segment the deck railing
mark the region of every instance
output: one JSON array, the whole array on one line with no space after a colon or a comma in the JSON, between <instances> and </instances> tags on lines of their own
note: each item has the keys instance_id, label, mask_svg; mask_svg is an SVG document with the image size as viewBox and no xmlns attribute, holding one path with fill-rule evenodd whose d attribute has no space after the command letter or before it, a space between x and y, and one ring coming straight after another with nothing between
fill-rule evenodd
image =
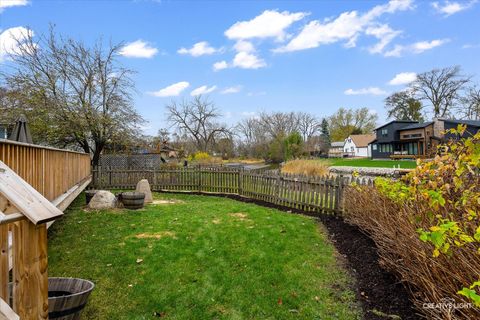
<instances>
[{"instance_id":1,"label":"deck railing","mask_svg":"<svg viewBox=\"0 0 480 320\"><path fill-rule=\"evenodd\" d=\"M0 139L0 319L21 320L48 319L48 279L47 228L75 198L91 182L90 158L88 154L16 142Z\"/></svg>"},{"instance_id":2,"label":"deck railing","mask_svg":"<svg viewBox=\"0 0 480 320\"><path fill-rule=\"evenodd\" d=\"M73 186L91 175L90 156L84 153L16 142L8 140L0 139L0 161L2 161L50 201L56 199L67 191Z\"/></svg>"},{"instance_id":3,"label":"deck railing","mask_svg":"<svg viewBox=\"0 0 480 320\"><path fill-rule=\"evenodd\" d=\"M309 177L299 175L277 174L266 172L252 172L234 168L218 167L208 167L178 168L147 170L143 169L137 170L121 170L97 167L93 171L93 187L109 189L133 189L141 179L147 179L154 191L174 191L208 193L232 194L281 206L310 212L341 213L343 206L343 188L349 182L349 178L339 176ZM364 183L369 183L365 179Z\"/></svg>"}]
</instances>

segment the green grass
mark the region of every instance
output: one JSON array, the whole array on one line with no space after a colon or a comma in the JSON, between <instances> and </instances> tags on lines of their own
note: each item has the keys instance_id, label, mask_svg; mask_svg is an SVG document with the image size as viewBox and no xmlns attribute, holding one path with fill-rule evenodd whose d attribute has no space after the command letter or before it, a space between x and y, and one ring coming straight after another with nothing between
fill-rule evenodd
<instances>
[{"instance_id":1,"label":"green grass","mask_svg":"<svg viewBox=\"0 0 480 320\"><path fill-rule=\"evenodd\" d=\"M174 204L151 205L139 211L117 210L89 212L83 210L83 196L76 200L63 218L55 223L49 231L49 275L79 277L94 280L96 287L84 312L82 319L232 319L361 319L361 311L350 288L351 280L344 269L336 262L336 254L318 222L311 218L222 198L190 195L154 195L158 199L174 199L182 202ZM157 235L161 238L138 238L140 234ZM138 264L137 259L144 259Z\"/></svg>"},{"instance_id":2,"label":"green grass","mask_svg":"<svg viewBox=\"0 0 480 320\"><path fill-rule=\"evenodd\" d=\"M327 160L318 160L320 161L324 161L328 162L330 166L342 166L365 167L372 167L389 168L398 167L399 164L401 169L412 169L416 168L416 161L410 160L374 160L366 158L355 159L335 158L330 158Z\"/></svg>"}]
</instances>

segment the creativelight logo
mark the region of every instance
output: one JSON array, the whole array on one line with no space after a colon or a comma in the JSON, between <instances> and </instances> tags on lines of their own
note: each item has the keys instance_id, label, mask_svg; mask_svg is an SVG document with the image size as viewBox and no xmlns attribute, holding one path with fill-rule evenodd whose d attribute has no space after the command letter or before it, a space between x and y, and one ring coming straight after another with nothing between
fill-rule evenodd
<instances>
[{"instance_id":1,"label":"creativelight logo","mask_svg":"<svg viewBox=\"0 0 480 320\"><path fill-rule=\"evenodd\" d=\"M450 313L455 310L460 309L464 309L473 308L473 304L472 303L462 302L457 302L452 298L447 298L449 297L445 298L441 298L439 302L427 302L423 303L422 308L425 309L434 309L436 310Z\"/></svg>"}]
</instances>

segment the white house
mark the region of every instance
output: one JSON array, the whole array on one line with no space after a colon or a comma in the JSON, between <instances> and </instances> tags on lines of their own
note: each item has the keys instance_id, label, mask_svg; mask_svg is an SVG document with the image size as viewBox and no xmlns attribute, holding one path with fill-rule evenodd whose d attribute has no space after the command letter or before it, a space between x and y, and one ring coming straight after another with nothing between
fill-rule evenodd
<instances>
[{"instance_id":1,"label":"white house","mask_svg":"<svg viewBox=\"0 0 480 320\"><path fill-rule=\"evenodd\" d=\"M356 157L371 157L371 151L369 145L369 143L376 139L374 134L363 134L361 135L351 135L345 139L343 149L344 153L348 154L349 156Z\"/></svg>"}]
</instances>

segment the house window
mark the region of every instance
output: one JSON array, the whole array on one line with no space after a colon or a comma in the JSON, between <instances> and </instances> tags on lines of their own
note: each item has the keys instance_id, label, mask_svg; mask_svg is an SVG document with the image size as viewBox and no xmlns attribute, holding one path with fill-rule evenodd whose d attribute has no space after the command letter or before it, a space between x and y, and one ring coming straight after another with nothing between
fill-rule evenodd
<instances>
[{"instance_id":1,"label":"house window","mask_svg":"<svg viewBox=\"0 0 480 320\"><path fill-rule=\"evenodd\" d=\"M389 153L393 152L393 148L391 144L380 144L380 152L385 153Z\"/></svg>"},{"instance_id":2,"label":"house window","mask_svg":"<svg viewBox=\"0 0 480 320\"><path fill-rule=\"evenodd\" d=\"M351 147L351 152L354 152L355 151L354 147Z\"/></svg>"},{"instance_id":3,"label":"house window","mask_svg":"<svg viewBox=\"0 0 480 320\"><path fill-rule=\"evenodd\" d=\"M381 135L385 137L388 136L388 129L382 129L381 131Z\"/></svg>"},{"instance_id":4,"label":"house window","mask_svg":"<svg viewBox=\"0 0 480 320\"><path fill-rule=\"evenodd\" d=\"M372 150L376 151L377 149L377 144L373 144L372 146Z\"/></svg>"},{"instance_id":5,"label":"house window","mask_svg":"<svg viewBox=\"0 0 480 320\"><path fill-rule=\"evenodd\" d=\"M422 134L406 134L402 136L404 139L413 138L417 138L422 137Z\"/></svg>"}]
</instances>

